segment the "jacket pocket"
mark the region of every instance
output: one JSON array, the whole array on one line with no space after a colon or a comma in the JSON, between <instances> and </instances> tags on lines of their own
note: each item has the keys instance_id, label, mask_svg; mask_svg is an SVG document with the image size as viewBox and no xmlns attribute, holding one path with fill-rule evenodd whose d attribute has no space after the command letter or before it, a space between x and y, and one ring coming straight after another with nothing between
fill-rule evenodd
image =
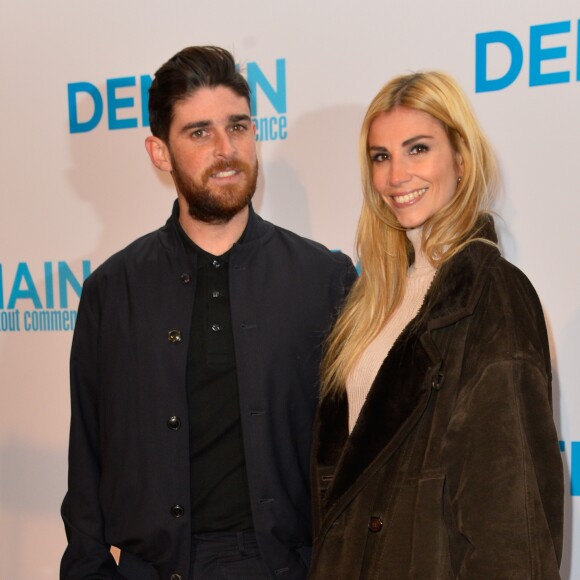
<instances>
[{"instance_id":1,"label":"jacket pocket","mask_svg":"<svg viewBox=\"0 0 580 580\"><path fill-rule=\"evenodd\" d=\"M374 513L385 523L374 527L370 526L364 559L363 572L361 578L377 580L389 579L398 580L447 580L453 578L449 558L449 545L444 516L444 477L437 475L430 477L412 478L400 486L384 490L379 501L375 501Z\"/></svg>"},{"instance_id":2,"label":"jacket pocket","mask_svg":"<svg viewBox=\"0 0 580 580\"><path fill-rule=\"evenodd\" d=\"M409 573L409 578L418 579L431 578L444 579L453 577L450 565L448 532L445 523L445 499L444 495L445 483L445 477L435 477L431 478L418 480L413 512L411 515L413 525L410 535L411 547Z\"/></svg>"},{"instance_id":3,"label":"jacket pocket","mask_svg":"<svg viewBox=\"0 0 580 580\"><path fill-rule=\"evenodd\" d=\"M121 553L118 570L121 575L128 580L158 580L159 577L153 565L142 560L133 554L121 550Z\"/></svg>"}]
</instances>

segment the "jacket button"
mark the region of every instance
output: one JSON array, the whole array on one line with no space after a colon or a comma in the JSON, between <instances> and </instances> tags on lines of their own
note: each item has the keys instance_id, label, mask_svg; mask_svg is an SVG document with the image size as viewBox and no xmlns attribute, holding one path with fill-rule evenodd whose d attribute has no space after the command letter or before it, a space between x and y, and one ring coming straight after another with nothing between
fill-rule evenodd
<instances>
[{"instance_id":1,"label":"jacket button","mask_svg":"<svg viewBox=\"0 0 580 580\"><path fill-rule=\"evenodd\" d=\"M375 533L380 532L383 526L383 523L380 517L376 516L372 516L369 520L368 529L373 533Z\"/></svg>"},{"instance_id":2,"label":"jacket button","mask_svg":"<svg viewBox=\"0 0 580 580\"><path fill-rule=\"evenodd\" d=\"M172 416L168 418L166 423L168 428L175 431L179 430L179 429L181 425L181 420L176 416Z\"/></svg>"},{"instance_id":3,"label":"jacket button","mask_svg":"<svg viewBox=\"0 0 580 580\"><path fill-rule=\"evenodd\" d=\"M180 278L183 285L189 284L191 279L189 274L185 273L183 273Z\"/></svg>"},{"instance_id":4,"label":"jacket button","mask_svg":"<svg viewBox=\"0 0 580 580\"><path fill-rule=\"evenodd\" d=\"M181 574L177 573L172 573L170 577L170 580L182 580L182 578Z\"/></svg>"},{"instance_id":5,"label":"jacket button","mask_svg":"<svg viewBox=\"0 0 580 580\"><path fill-rule=\"evenodd\" d=\"M177 504L173 506L172 507L170 511L174 518L181 518L184 514L185 512L183 506Z\"/></svg>"},{"instance_id":6,"label":"jacket button","mask_svg":"<svg viewBox=\"0 0 580 580\"><path fill-rule=\"evenodd\" d=\"M216 269L217 269L221 267L221 263L216 259L215 258L212 262L212 266Z\"/></svg>"},{"instance_id":7,"label":"jacket button","mask_svg":"<svg viewBox=\"0 0 580 580\"><path fill-rule=\"evenodd\" d=\"M168 337L169 342L173 343L177 343L181 341L182 339L180 330L175 329L170 331L169 330Z\"/></svg>"},{"instance_id":8,"label":"jacket button","mask_svg":"<svg viewBox=\"0 0 580 580\"><path fill-rule=\"evenodd\" d=\"M223 329L222 328L219 324L212 324L211 326L211 330L214 332L219 332Z\"/></svg>"}]
</instances>

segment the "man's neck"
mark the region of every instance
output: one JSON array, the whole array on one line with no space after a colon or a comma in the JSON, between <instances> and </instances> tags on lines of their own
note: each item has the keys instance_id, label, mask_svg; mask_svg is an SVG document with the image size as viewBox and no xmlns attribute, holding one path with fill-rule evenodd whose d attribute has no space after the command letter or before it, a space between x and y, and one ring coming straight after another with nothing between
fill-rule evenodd
<instances>
[{"instance_id":1,"label":"man's neck","mask_svg":"<svg viewBox=\"0 0 580 580\"><path fill-rule=\"evenodd\" d=\"M249 207L247 206L226 223L208 223L197 220L191 216L184 207L180 205L180 212L179 221L184 231L187 235L194 243L205 251L215 256L220 256L226 252L239 240L243 233L247 224L249 213Z\"/></svg>"}]
</instances>

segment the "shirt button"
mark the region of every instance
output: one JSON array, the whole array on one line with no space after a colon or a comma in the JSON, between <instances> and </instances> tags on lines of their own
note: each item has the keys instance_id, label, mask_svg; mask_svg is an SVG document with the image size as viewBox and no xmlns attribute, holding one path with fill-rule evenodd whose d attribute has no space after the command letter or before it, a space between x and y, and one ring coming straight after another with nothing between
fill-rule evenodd
<instances>
[{"instance_id":1,"label":"shirt button","mask_svg":"<svg viewBox=\"0 0 580 580\"><path fill-rule=\"evenodd\" d=\"M216 259L215 258L212 262L212 266L216 269L217 269L221 267L221 263Z\"/></svg>"},{"instance_id":2,"label":"shirt button","mask_svg":"<svg viewBox=\"0 0 580 580\"><path fill-rule=\"evenodd\" d=\"M222 296L221 292L217 290L214 290L212 293L212 297L214 298L218 298Z\"/></svg>"},{"instance_id":3,"label":"shirt button","mask_svg":"<svg viewBox=\"0 0 580 580\"><path fill-rule=\"evenodd\" d=\"M179 429L181 425L181 420L176 416L172 416L167 419L167 420L166 424L168 428L175 431L179 430Z\"/></svg>"},{"instance_id":4,"label":"shirt button","mask_svg":"<svg viewBox=\"0 0 580 580\"><path fill-rule=\"evenodd\" d=\"M182 578L181 574L177 573L172 573L170 577L170 580L182 580Z\"/></svg>"},{"instance_id":5,"label":"shirt button","mask_svg":"<svg viewBox=\"0 0 580 580\"><path fill-rule=\"evenodd\" d=\"M189 274L185 273L183 273L180 278L183 285L189 284L191 279Z\"/></svg>"},{"instance_id":6,"label":"shirt button","mask_svg":"<svg viewBox=\"0 0 580 580\"><path fill-rule=\"evenodd\" d=\"M375 533L380 532L383 526L383 523L380 517L376 516L373 516L369 519L368 528L372 533Z\"/></svg>"},{"instance_id":7,"label":"shirt button","mask_svg":"<svg viewBox=\"0 0 580 580\"><path fill-rule=\"evenodd\" d=\"M170 331L169 330L168 337L169 342L173 343L177 343L181 341L182 339L181 333L179 329L174 329Z\"/></svg>"},{"instance_id":8,"label":"shirt button","mask_svg":"<svg viewBox=\"0 0 580 580\"><path fill-rule=\"evenodd\" d=\"M173 506L172 506L170 511L174 518L180 518L183 516L185 512L183 506L177 504Z\"/></svg>"},{"instance_id":9,"label":"shirt button","mask_svg":"<svg viewBox=\"0 0 580 580\"><path fill-rule=\"evenodd\" d=\"M222 330L222 327L218 324L212 324L211 328L213 332L218 332Z\"/></svg>"}]
</instances>

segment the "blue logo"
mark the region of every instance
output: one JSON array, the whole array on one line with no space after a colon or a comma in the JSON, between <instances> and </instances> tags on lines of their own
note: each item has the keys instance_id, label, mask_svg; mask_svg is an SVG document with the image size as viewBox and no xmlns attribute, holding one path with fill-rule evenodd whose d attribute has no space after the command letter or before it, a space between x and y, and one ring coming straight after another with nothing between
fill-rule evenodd
<instances>
[{"instance_id":1,"label":"blue logo","mask_svg":"<svg viewBox=\"0 0 580 580\"><path fill-rule=\"evenodd\" d=\"M149 126L148 103L148 91L153 80L150 75L140 75L106 79L104 91L94 84L86 81L70 83L67 88L70 133L85 133L93 130L106 121L108 130L120 130ZM251 116L257 128L256 140L261 141L283 140L287 138L287 117L286 60L282 58L275 61L275 70L270 77L266 75L261 67L255 62L248 62L247 67L247 78L251 91ZM84 108L81 112L81 102Z\"/></svg>"},{"instance_id":2,"label":"blue logo","mask_svg":"<svg viewBox=\"0 0 580 580\"><path fill-rule=\"evenodd\" d=\"M580 441L572 441L570 444L570 473L571 487L570 492L572 496L580 496ZM564 454L566 451L566 444L564 441L560 441L560 451Z\"/></svg>"},{"instance_id":3,"label":"blue logo","mask_svg":"<svg viewBox=\"0 0 580 580\"><path fill-rule=\"evenodd\" d=\"M252 119L257 128L256 141L286 140L287 136L287 130L286 65L285 59L276 59L276 65L275 86L273 86L258 65L252 62L247 64L247 77L251 92L251 111ZM262 111L266 107L266 114Z\"/></svg>"},{"instance_id":4,"label":"blue logo","mask_svg":"<svg viewBox=\"0 0 580 580\"><path fill-rule=\"evenodd\" d=\"M91 273L90 261L83 260L81 278L74 273L70 265L66 261L44 262L38 272L26 262L19 262L13 271L0 263L0 332L73 331L76 322L77 310L69 308L69 298L72 297L76 300L81 297L82 283ZM35 279L44 279L40 284Z\"/></svg>"},{"instance_id":5,"label":"blue logo","mask_svg":"<svg viewBox=\"0 0 580 580\"><path fill-rule=\"evenodd\" d=\"M529 87L536 86L570 83L573 74L576 81L580 81L580 20L574 23L576 30L576 69L572 71L569 64L565 60L573 49L571 38L572 21L564 21L530 26L528 46L510 32L501 30L479 33L475 39L475 87L476 93L502 90L513 84L520 74L526 57L529 59ZM491 63L490 51L494 53L496 59L503 63L507 56L508 68L500 74L492 77L490 73Z\"/></svg>"}]
</instances>

